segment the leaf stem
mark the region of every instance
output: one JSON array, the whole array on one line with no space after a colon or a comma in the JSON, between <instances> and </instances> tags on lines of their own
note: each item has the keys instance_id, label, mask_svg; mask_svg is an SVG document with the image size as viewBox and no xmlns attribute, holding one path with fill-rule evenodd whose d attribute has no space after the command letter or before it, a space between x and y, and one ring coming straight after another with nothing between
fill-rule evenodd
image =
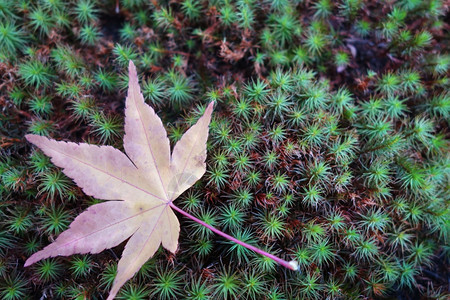
<instances>
[{"instance_id":1,"label":"leaf stem","mask_svg":"<svg viewBox=\"0 0 450 300\"><path fill-rule=\"evenodd\" d=\"M217 234L236 243L253 251L259 254L267 257L273 260L283 266L289 269L294 271L298 270L298 265L296 261L289 262L275 256L258 248L241 241L209 225L197 218L181 209L176 206L170 201L169 206L183 215L204 226L212 231Z\"/></svg>"}]
</instances>

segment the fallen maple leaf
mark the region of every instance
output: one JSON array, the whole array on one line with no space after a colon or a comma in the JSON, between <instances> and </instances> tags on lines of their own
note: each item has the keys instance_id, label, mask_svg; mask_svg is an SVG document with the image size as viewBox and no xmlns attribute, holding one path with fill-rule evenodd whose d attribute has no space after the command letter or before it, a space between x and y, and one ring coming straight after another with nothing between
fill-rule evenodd
<instances>
[{"instance_id":1,"label":"fallen maple leaf","mask_svg":"<svg viewBox=\"0 0 450 300\"><path fill-rule=\"evenodd\" d=\"M31 256L25 263L25 267L45 258L57 256L66 256L77 253L97 253L117 245L130 237L119 261L117 272L108 299L113 299L123 284L132 277L149 258L156 252L160 245L173 253L177 250L180 225L173 209L227 238L270 258L291 269L297 269L293 262L289 263L254 247L246 244L214 228L175 206L172 201L202 177L206 170L206 144L211 116L214 104L210 102L204 114L195 125L190 128L176 144L171 155L169 139L161 121L152 108L145 103L139 87L135 65L130 61L129 68L129 87L126 102L124 147L127 155L110 146L97 146L84 143L79 144L52 140L39 135L26 135L27 140L40 148L46 155L50 156L53 163L62 168L64 173L75 181L87 195L104 200L113 200L91 206L71 223L70 228L59 235L54 242Z\"/></svg>"}]
</instances>

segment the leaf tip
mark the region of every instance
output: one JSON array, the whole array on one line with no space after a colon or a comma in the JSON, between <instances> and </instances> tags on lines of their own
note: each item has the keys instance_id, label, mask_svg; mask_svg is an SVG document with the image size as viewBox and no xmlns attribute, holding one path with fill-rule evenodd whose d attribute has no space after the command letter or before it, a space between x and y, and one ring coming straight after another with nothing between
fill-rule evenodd
<instances>
[{"instance_id":1,"label":"leaf tip","mask_svg":"<svg viewBox=\"0 0 450 300\"><path fill-rule=\"evenodd\" d=\"M37 261L34 259L34 255L33 255L27 259L24 264L24 267L27 267L35 263Z\"/></svg>"},{"instance_id":2,"label":"leaf tip","mask_svg":"<svg viewBox=\"0 0 450 300\"><path fill-rule=\"evenodd\" d=\"M134 78L138 76L137 75L136 67L132 60L129 60L129 76L130 78Z\"/></svg>"},{"instance_id":3,"label":"leaf tip","mask_svg":"<svg viewBox=\"0 0 450 300\"><path fill-rule=\"evenodd\" d=\"M132 60L129 60L129 69L130 69L134 68L135 70L135 66Z\"/></svg>"},{"instance_id":4,"label":"leaf tip","mask_svg":"<svg viewBox=\"0 0 450 300\"><path fill-rule=\"evenodd\" d=\"M139 88L138 82L138 78L137 71L136 67L132 60L129 60L129 92L134 89Z\"/></svg>"},{"instance_id":5,"label":"leaf tip","mask_svg":"<svg viewBox=\"0 0 450 300\"><path fill-rule=\"evenodd\" d=\"M33 134L26 134L25 137L27 141L31 142L31 139L32 141L35 135Z\"/></svg>"},{"instance_id":6,"label":"leaf tip","mask_svg":"<svg viewBox=\"0 0 450 300\"><path fill-rule=\"evenodd\" d=\"M215 101L211 101L213 102L210 102L206 109L206 110L204 114L205 115L209 116L211 115L215 105Z\"/></svg>"},{"instance_id":7,"label":"leaf tip","mask_svg":"<svg viewBox=\"0 0 450 300\"><path fill-rule=\"evenodd\" d=\"M26 135L25 136L26 140L31 143L37 145L38 142L41 141L46 138L46 137L38 135L32 134L28 134Z\"/></svg>"},{"instance_id":8,"label":"leaf tip","mask_svg":"<svg viewBox=\"0 0 450 300\"><path fill-rule=\"evenodd\" d=\"M109 292L108 298L105 300L113 300L119 291L122 286L123 285L118 286L114 284L113 285L113 286Z\"/></svg>"}]
</instances>

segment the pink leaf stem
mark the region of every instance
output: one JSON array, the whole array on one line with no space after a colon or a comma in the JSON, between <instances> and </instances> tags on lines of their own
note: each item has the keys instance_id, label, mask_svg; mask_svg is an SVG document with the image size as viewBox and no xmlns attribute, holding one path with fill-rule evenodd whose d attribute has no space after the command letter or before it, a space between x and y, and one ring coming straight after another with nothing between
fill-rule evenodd
<instances>
[{"instance_id":1,"label":"pink leaf stem","mask_svg":"<svg viewBox=\"0 0 450 300\"><path fill-rule=\"evenodd\" d=\"M262 250L258 248L241 241L215 228L207 224L199 219L179 208L172 203L174 202L170 202L169 204L171 208L177 211L183 215L204 226L212 231L217 234L242 246L247 248L259 254L267 257L275 261L281 265L289 269L294 271L298 270L298 265L296 261L291 261L289 262L282 259Z\"/></svg>"}]
</instances>

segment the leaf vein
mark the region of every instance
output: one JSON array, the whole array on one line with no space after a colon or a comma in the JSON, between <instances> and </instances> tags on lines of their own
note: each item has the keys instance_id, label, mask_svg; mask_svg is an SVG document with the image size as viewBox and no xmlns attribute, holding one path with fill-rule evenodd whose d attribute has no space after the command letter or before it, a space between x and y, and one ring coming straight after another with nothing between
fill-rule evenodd
<instances>
[{"instance_id":1,"label":"leaf vein","mask_svg":"<svg viewBox=\"0 0 450 300\"><path fill-rule=\"evenodd\" d=\"M153 194L148 191L137 186L129 182L106 171L96 167L93 165L81 160L66 153L59 151L56 149L49 146L47 147L53 151L54 151L70 158L88 166L98 171L108 175L132 187L156 198L166 203L165 199L161 198L158 196ZM117 199L120 200L126 200L124 199Z\"/></svg>"},{"instance_id":2,"label":"leaf vein","mask_svg":"<svg viewBox=\"0 0 450 300\"><path fill-rule=\"evenodd\" d=\"M106 226L76 239L64 244L59 247L55 248L55 250L57 250L61 248L69 245L83 239L88 237L94 234L107 229L118 224L126 221L135 217L146 213L161 206L165 205L167 204L161 204L159 205L158 205L149 209L145 210L121 220L111 224L109 224Z\"/></svg>"},{"instance_id":3,"label":"leaf vein","mask_svg":"<svg viewBox=\"0 0 450 300\"><path fill-rule=\"evenodd\" d=\"M152 157L158 176L164 192L166 196L166 201L162 200L167 203L168 199L168 194L164 185L155 156L154 155L153 150L150 143L149 137L147 131L143 122L141 113L137 105L136 98L132 97L137 111L139 116L139 118L143 131L144 132L148 147ZM142 97L143 97L141 92L138 90L140 89L138 84L137 83L138 88L139 89L133 92L140 94L138 95ZM163 126L162 124L161 122L161 126Z\"/></svg>"}]
</instances>

